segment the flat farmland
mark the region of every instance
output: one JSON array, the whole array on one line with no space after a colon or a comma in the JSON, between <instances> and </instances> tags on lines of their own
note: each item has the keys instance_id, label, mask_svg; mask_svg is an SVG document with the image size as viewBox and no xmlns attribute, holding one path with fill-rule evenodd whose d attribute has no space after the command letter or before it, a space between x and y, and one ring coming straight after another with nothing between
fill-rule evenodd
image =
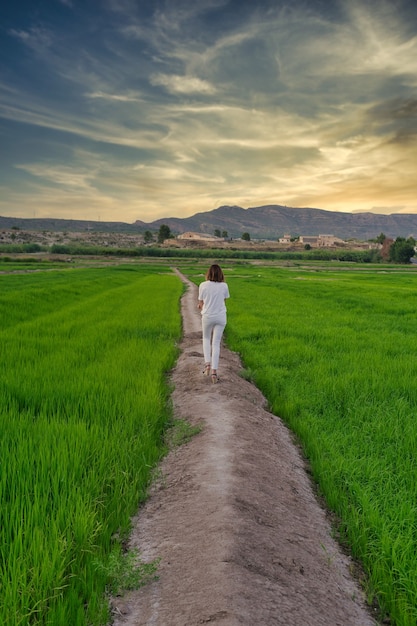
<instances>
[{"instance_id":1,"label":"flat farmland","mask_svg":"<svg viewBox=\"0 0 417 626\"><path fill-rule=\"evenodd\" d=\"M105 624L109 618L106 596L111 582L111 564L120 559L138 503L146 498L152 469L164 453L163 433L171 419L166 374L176 362L181 326L178 301L184 287L164 262L131 262L113 266L108 262L102 267L55 267L49 272L28 263L36 272L0 275L1 362L0 391L0 501L0 621L8 626L36 624ZM413 268L332 263L279 264L221 261L230 289L226 342L243 358L243 377L255 382L267 398L271 410L289 425L308 460L313 480L332 514L335 535L364 569L363 584L370 604L376 599L384 615L398 626L417 624L417 568L415 554L417 519L417 438L416 434L417 372L417 276ZM175 259L180 270L198 285L211 261Z\"/></svg>"},{"instance_id":2,"label":"flat farmland","mask_svg":"<svg viewBox=\"0 0 417 626\"><path fill-rule=\"evenodd\" d=\"M417 276L414 270L336 267L269 267L240 264L224 267L232 298L228 303L229 319L226 334L229 347L241 354L245 368L243 375L254 381L267 397L272 411L283 419L296 435L310 464L314 480L335 516L335 529L341 541L362 564L366 574L366 590L370 603L376 596L381 607L398 626L411 626L417 624L417 564L415 548L417 539L417 438L415 421L417 412ZM196 281L200 280L190 271L189 276Z\"/></svg>"},{"instance_id":3,"label":"flat farmland","mask_svg":"<svg viewBox=\"0 0 417 626\"><path fill-rule=\"evenodd\" d=\"M1 275L0 280L0 427L1 431L0 450L0 623L12 626L31 624L103 624L109 617L105 597L111 566L120 556L122 545L129 531L130 517L146 494L152 468L161 457L164 448L162 434L170 418L166 374L177 358L176 342L182 332L178 304L182 289L180 282L165 268L148 266L110 267Z\"/></svg>"}]
</instances>

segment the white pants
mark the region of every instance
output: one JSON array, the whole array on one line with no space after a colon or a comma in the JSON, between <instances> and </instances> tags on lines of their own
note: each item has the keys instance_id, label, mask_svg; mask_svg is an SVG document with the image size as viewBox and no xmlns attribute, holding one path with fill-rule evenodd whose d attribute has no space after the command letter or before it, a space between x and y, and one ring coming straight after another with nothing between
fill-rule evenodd
<instances>
[{"instance_id":1,"label":"white pants","mask_svg":"<svg viewBox=\"0 0 417 626\"><path fill-rule=\"evenodd\" d=\"M211 367L213 370L217 370L219 362L220 350L220 345L223 333L226 323L226 315L223 314L217 317L210 317L202 316L203 345L204 359L206 364L211 363Z\"/></svg>"}]
</instances>

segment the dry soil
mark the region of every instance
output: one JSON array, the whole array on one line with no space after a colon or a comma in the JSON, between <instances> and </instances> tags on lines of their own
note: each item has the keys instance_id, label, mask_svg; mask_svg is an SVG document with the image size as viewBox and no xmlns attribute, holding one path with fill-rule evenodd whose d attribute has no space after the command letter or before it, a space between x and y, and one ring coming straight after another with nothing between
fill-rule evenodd
<instances>
[{"instance_id":1,"label":"dry soil","mask_svg":"<svg viewBox=\"0 0 417 626\"><path fill-rule=\"evenodd\" d=\"M283 422L267 410L265 399L257 388L238 374L242 368L238 355L222 347L219 369L220 383L214 384L202 374L203 364L200 315L197 311L197 288L181 276L188 287L182 300L183 332L180 357L172 375L174 412L176 417L202 426L202 431L188 443L171 451L162 463L158 479L153 486L150 497L134 519L130 546L139 549L145 562L161 557L158 580L138 590L112 599L114 626L193 626L210 623L226 626L244 625L321 626L370 626L376 623L365 606L362 592L352 573L352 562L342 552L333 538L329 521L314 492L304 460Z\"/></svg>"}]
</instances>

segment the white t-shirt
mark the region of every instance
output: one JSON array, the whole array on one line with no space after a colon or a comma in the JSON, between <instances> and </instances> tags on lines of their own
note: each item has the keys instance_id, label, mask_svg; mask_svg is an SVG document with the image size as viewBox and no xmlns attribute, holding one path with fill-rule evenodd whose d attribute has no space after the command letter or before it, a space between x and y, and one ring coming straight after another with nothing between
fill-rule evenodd
<instances>
[{"instance_id":1,"label":"white t-shirt","mask_svg":"<svg viewBox=\"0 0 417 626\"><path fill-rule=\"evenodd\" d=\"M199 285L199 292L198 299L204 302L203 308L201 314L205 316L214 317L221 314L226 313L225 299L230 297L227 283L223 282L205 281Z\"/></svg>"}]
</instances>

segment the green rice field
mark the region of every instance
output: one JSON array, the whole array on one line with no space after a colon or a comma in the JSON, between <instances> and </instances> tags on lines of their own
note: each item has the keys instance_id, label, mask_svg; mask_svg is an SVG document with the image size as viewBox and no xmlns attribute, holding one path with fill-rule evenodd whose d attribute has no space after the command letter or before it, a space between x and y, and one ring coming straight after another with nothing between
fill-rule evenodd
<instances>
[{"instance_id":1,"label":"green rice field","mask_svg":"<svg viewBox=\"0 0 417 626\"><path fill-rule=\"evenodd\" d=\"M182 284L166 267L138 266L91 268L0 275L0 503L0 623L5 626L105 624L109 618L105 592L108 587L108 566L118 555L129 530L130 517L145 497L152 468L164 452L162 434L170 418L166 373L175 363L181 327L178 301L182 291Z\"/></svg>"},{"instance_id":2,"label":"green rice field","mask_svg":"<svg viewBox=\"0 0 417 626\"><path fill-rule=\"evenodd\" d=\"M109 618L105 592L109 589L109 569L129 533L130 517L146 494L151 472L164 451L163 434L171 418L166 373L175 363L181 327L179 304L182 286L163 261L98 267L67 267L0 275L0 465L0 623L9 626L50 625L103 625ZM415 423L417 396L417 276L414 268L327 263L254 264L248 261L222 262L230 290L226 336L229 347L241 354L244 366L242 375L253 380L264 392L272 411L284 419L301 444L319 491L335 515L335 533L365 571L364 583L369 602L378 601L382 619L388 614L394 626L414 626L417 622L417 437ZM196 283L202 281L208 262L189 259L175 264Z\"/></svg>"},{"instance_id":3,"label":"green rice field","mask_svg":"<svg viewBox=\"0 0 417 626\"><path fill-rule=\"evenodd\" d=\"M310 463L315 481L338 520L337 529L339 538L362 564L366 575L366 590L370 603L377 597L383 616L388 613L396 626L415 626L417 622L417 331L417 275L413 269L353 268L342 266L284 268L242 265L224 267L232 298L228 302L227 340L230 348L241 354L245 368L244 375L254 380L267 397L272 411L283 418L297 436Z\"/></svg>"}]
</instances>

